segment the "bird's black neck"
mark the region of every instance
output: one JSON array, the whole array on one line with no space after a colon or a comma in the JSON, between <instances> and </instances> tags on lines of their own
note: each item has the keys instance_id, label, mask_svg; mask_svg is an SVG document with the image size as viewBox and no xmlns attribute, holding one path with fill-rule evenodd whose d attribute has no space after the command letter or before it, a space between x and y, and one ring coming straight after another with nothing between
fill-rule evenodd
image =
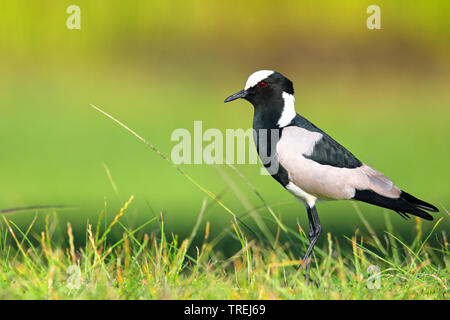
<instances>
[{"instance_id":1,"label":"bird's black neck","mask_svg":"<svg viewBox=\"0 0 450 320\"><path fill-rule=\"evenodd\" d=\"M280 105L266 106L258 106L254 108L253 129L257 130L264 129L278 129L280 128L278 124L280 118L282 114L284 104L280 103Z\"/></svg>"},{"instance_id":2,"label":"bird's black neck","mask_svg":"<svg viewBox=\"0 0 450 320\"><path fill-rule=\"evenodd\" d=\"M287 171L279 163L276 153L276 145L281 137L283 128L279 127L278 122L281 116L282 109L278 112L264 112L259 108L255 107L255 111L253 120L254 138L255 145L262 162L274 179L284 186L289 182ZM276 168L275 172L272 168Z\"/></svg>"}]
</instances>

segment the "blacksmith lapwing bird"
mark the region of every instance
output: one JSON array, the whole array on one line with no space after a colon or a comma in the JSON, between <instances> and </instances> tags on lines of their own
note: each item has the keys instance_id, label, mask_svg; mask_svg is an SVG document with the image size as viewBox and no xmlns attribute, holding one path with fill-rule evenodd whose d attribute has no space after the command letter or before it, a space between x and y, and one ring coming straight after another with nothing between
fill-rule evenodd
<instances>
[{"instance_id":1,"label":"blacksmith lapwing bird","mask_svg":"<svg viewBox=\"0 0 450 320\"><path fill-rule=\"evenodd\" d=\"M226 98L225 103L241 98L250 102L254 108L253 126L256 146L260 159L273 178L305 205L309 222L309 244L301 266L306 265L306 281L309 281L309 269L313 249L322 231L315 203L320 200L357 200L385 208L391 209L406 218L411 214L427 220L433 220L432 216L425 211L438 212L436 207L415 197L400 189L386 176L357 159L353 154L308 120L296 113L293 83L279 72L268 70L261 70L250 75L244 89Z\"/></svg>"}]
</instances>

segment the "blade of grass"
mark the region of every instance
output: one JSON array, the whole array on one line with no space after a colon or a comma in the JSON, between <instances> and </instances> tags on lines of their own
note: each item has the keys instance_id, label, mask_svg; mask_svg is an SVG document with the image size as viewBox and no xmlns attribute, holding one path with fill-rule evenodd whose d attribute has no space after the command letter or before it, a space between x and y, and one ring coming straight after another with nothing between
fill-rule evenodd
<instances>
[{"instance_id":1,"label":"blade of grass","mask_svg":"<svg viewBox=\"0 0 450 320\"><path fill-rule=\"evenodd\" d=\"M384 258L379 255L355 242L354 244L365 252L373 256L389 265L396 270L397 270L403 273L405 273L407 272L390 261ZM344 238L353 243L353 240L351 239L346 236L344 236Z\"/></svg>"},{"instance_id":2,"label":"blade of grass","mask_svg":"<svg viewBox=\"0 0 450 320\"><path fill-rule=\"evenodd\" d=\"M374 240L376 244L378 249L386 256L388 255L386 250L381 243L381 242L376 234L376 233L367 220L366 220L361 211L355 202L352 201L352 204L355 210L365 226Z\"/></svg>"},{"instance_id":3,"label":"blade of grass","mask_svg":"<svg viewBox=\"0 0 450 320\"><path fill-rule=\"evenodd\" d=\"M428 235L422 243L418 250L417 249L416 255L419 255L423 248L425 244L426 244L428 240L434 232L438 225L443 219L443 217L441 217L435 224L432 229Z\"/></svg>"},{"instance_id":4,"label":"blade of grass","mask_svg":"<svg viewBox=\"0 0 450 320\"><path fill-rule=\"evenodd\" d=\"M188 239L188 244L187 242L186 250L188 250L191 244L197 233L199 227L204 215L206 207L207 202L207 198L204 198L202 202L201 208L195 224L190 235Z\"/></svg>"},{"instance_id":5,"label":"blade of grass","mask_svg":"<svg viewBox=\"0 0 450 320\"><path fill-rule=\"evenodd\" d=\"M264 235L269 244L274 244L274 238L264 221L261 218L256 210L252 210L252 207L248 199L240 191L238 187L232 179L222 170L218 166L216 168L222 178L227 184L233 192L238 198L242 204L248 212ZM259 240L264 241L264 240L260 234L250 229L252 233L253 233L257 236Z\"/></svg>"},{"instance_id":6,"label":"blade of grass","mask_svg":"<svg viewBox=\"0 0 450 320\"><path fill-rule=\"evenodd\" d=\"M145 144L153 151L164 160L168 162L181 174L187 179L195 186L210 197L220 205L223 209L234 217L236 216L213 192L205 188L183 170L179 166L175 164L152 144L148 142L148 141L131 129L126 125L101 109L90 103L90 106L118 124L123 128L132 134L141 141Z\"/></svg>"},{"instance_id":7,"label":"blade of grass","mask_svg":"<svg viewBox=\"0 0 450 320\"><path fill-rule=\"evenodd\" d=\"M105 231L100 239L98 243L98 246L102 245L112 228L118 221L128 207L130 205L134 198L133 194L120 210L119 212L114 219L107 229Z\"/></svg>"},{"instance_id":8,"label":"blade of grass","mask_svg":"<svg viewBox=\"0 0 450 320\"><path fill-rule=\"evenodd\" d=\"M399 255L398 248L396 244L395 239L389 234L393 234L393 226L390 217L389 212L388 214L385 210L384 215L385 221L387 228L388 232L388 238L392 249L393 259L396 265L400 264L400 260Z\"/></svg>"},{"instance_id":9,"label":"blade of grass","mask_svg":"<svg viewBox=\"0 0 450 320\"><path fill-rule=\"evenodd\" d=\"M31 206L19 207L3 209L0 209L0 214L12 213L16 212L29 211L35 210L54 209L76 209L76 207L63 205L40 205L36 206Z\"/></svg>"},{"instance_id":10,"label":"blade of grass","mask_svg":"<svg viewBox=\"0 0 450 320\"><path fill-rule=\"evenodd\" d=\"M423 262L423 261L414 250L413 250L407 245L403 242L397 237L392 234L391 235L392 237L404 247L418 260L421 265ZM386 231L385 231L388 235L390 233Z\"/></svg>"},{"instance_id":11,"label":"blade of grass","mask_svg":"<svg viewBox=\"0 0 450 320\"><path fill-rule=\"evenodd\" d=\"M231 164L227 162L226 164L242 178L262 202L264 207L267 208L267 209L277 223L280 228L285 232L287 232L286 228L278 218L272 209L261 195L259 192L251 183L236 167Z\"/></svg>"},{"instance_id":12,"label":"blade of grass","mask_svg":"<svg viewBox=\"0 0 450 320\"><path fill-rule=\"evenodd\" d=\"M117 198L120 199L120 196L118 190L111 173L109 169L109 168L106 163L102 163L102 164L104 168L110 183L115 193Z\"/></svg>"}]
</instances>

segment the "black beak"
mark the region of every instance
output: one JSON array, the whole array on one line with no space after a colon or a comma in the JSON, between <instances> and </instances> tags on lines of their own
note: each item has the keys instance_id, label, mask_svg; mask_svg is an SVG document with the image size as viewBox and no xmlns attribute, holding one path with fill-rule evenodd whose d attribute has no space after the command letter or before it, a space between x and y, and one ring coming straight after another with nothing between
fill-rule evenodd
<instances>
[{"instance_id":1,"label":"black beak","mask_svg":"<svg viewBox=\"0 0 450 320\"><path fill-rule=\"evenodd\" d=\"M242 90L230 96L223 101L226 103L235 100L239 98L245 98L247 94L247 92L246 90Z\"/></svg>"}]
</instances>

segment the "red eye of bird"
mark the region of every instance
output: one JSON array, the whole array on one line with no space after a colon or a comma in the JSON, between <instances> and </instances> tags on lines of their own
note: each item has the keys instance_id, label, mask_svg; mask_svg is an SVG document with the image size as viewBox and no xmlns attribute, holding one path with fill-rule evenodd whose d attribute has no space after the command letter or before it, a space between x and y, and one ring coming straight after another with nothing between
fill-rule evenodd
<instances>
[{"instance_id":1,"label":"red eye of bird","mask_svg":"<svg viewBox=\"0 0 450 320\"><path fill-rule=\"evenodd\" d=\"M261 82L257 82L259 83L257 84L259 88L265 88L267 85L267 83L263 81L259 81Z\"/></svg>"}]
</instances>

